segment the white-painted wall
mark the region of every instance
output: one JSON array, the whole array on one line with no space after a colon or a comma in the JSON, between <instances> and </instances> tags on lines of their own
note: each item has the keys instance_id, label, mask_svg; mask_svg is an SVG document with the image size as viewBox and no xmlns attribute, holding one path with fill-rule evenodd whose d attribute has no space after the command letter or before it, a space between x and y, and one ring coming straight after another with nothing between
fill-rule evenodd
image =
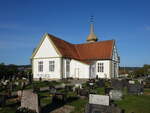
<instances>
[{"instance_id":1,"label":"white-painted wall","mask_svg":"<svg viewBox=\"0 0 150 113\"><path fill-rule=\"evenodd\" d=\"M39 78L42 77L40 78L51 79L60 79L61 77L61 71L60 62L60 58L51 58L43 59L45 58L41 59L34 59L33 62L33 69L34 67L33 72L33 77L35 78ZM55 65L54 72L50 72L49 69L49 61L54 61L55 63ZM38 69L38 63L39 61L43 61L43 72L39 72Z\"/></svg>"},{"instance_id":2,"label":"white-painted wall","mask_svg":"<svg viewBox=\"0 0 150 113\"><path fill-rule=\"evenodd\" d=\"M76 78L87 79L89 78L89 68L90 66L86 64L76 60L72 59L70 63L70 75L72 78Z\"/></svg>"},{"instance_id":3,"label":"white-painted wall","mask_svg":"<svg viewBox=\"0 0 150 113\"><path fill-rule=\"evenodd\" d=\"M110 72L111 71L110 67L111 61L109 60L100 60L96 61L96 76L97 74L99 78L110 78L111 77ZM98 63L103 63L104 65L104 71L102 72L98 72Z\"/></svg>"},{"instance_id":4,"label":"white-painted wall","mask_svg":"<svg viewBox=\"0 0 150 113\"><path fill-rule=\"evenodd\" d=\"M51 40L47 37L49 36L46 36L43 42L35 55L34 58L40 58L53 57L59 57L59 55L56 51L54 47L50 41Z\"/></svg>"},{"instance_id":5,"label":"white-painted wall","mask_svg":"<svg viewBox=\"0 0 150 113\"><path fill-rule=\"evenodd\" d=\"M33 77L34 79L38 78L42 77L40 78L55 79L60 79L61 77L61 58L57 52L56 51L49 38L48 37L47 35L45 38L44 36L44 39L38 50L32 59L32 65ZM54 61L55 63L55 68L54 72L50 72L49 69L49 61ZM38 63L39 61L43 61L43 72L39 72L38 69Z\"/></svg>"}]
</instances>

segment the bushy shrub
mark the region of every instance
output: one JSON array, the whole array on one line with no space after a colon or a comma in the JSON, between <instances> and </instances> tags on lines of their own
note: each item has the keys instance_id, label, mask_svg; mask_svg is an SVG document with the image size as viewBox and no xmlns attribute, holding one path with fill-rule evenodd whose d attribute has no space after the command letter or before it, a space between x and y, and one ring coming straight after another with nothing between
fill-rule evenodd
<instances>
[{"instance_id":1,"label":"bushy shrub","mask_svg":"<svg viewBox=\"0 0 150 113\"><path fill-rule=\"evenodd\" d=\"M23 107L21 107L17 109L16 113L38 113L36 111Z\"/></svg>"}]
</instances>

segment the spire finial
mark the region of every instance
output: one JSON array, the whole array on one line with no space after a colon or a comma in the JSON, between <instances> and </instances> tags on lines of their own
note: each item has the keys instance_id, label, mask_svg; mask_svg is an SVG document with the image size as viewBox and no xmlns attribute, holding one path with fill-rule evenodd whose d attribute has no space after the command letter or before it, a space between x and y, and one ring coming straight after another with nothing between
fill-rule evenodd
<instances>
[{"instance_id":1,"label":"spire finial","mask_svg":"<svg viewBox=\"0 0 150 113\"><path fill-rule=\"evenodd\" d=\"M90 33L94 33L94 16L91 15L90 20Z\"/></svg>"},{"instance_id":2,"label":"spire finial","mask_svg":"<svg viewBox=\"0 0 150 113\"><path fill-rule=\"evenodd\" d=\"M90 18L90 23L92 24L94 21L94 16L92 14Z\"/></svg>"},{"instance_id":3,"label":"spire finial","mask_svg":"<svg viewBox=\"0 0 150 113\"><path fill-rule=\"evenodd\" d=\"M96 42L98 40L95 34L94 33L94 23L93 19L94 21L94 16L91 16L90 19L90 33L88 37L87 38L87 42Z\"/></svg>"}]
</instances>

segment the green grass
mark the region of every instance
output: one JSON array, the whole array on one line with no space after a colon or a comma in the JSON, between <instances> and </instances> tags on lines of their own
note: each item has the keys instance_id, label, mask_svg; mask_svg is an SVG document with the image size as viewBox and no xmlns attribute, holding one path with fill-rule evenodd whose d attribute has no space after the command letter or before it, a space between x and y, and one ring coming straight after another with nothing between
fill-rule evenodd
<instances>
[{"instance_id":1,"label":"green grass","mask_svg":"<svg viewBox=\"0 0 150 113\"><path fill-rule=\"evenodd\" d=\"M88 99L78 99L68 104L75 107L75 110L71 113L84 113L85 107L85 106L88 102Z\"/></svg>"},{"instance_id":2,"label":"green grass","mask_svg":"<svg viewBox=\"0 0 150 113\"><path fill-rule=\"evenodd\" d=\"M52 82L48 81L34 81L33 83L25 87L25 89L30 89L34 86L33 85L37 87L41 87L39 88L43 87L47 87L51 85L57 85L62 83L60 82L56 82L50 81Z\"/></svg>"},{"instance_id":3,"label":"green grass","mask_svg":"<svg viewBox=\"0 0 150 113\"><path fill-rule=\"evenodd\" d=\"M104 88L96 88L96 90L97 94L104 95L105 93Z\"/></svg>"},{"instance_id":4,"label":"green grass","mask_svg":"<svg viewBox=\"0 0 150 113\"><path fill-rule=\"evenodd\" d=\"M4 107L0 107L0 113L15 113L17 109L19 106L19 104L14 101L10 101L8 100L7 99L6 104Z\"/></svg>"},{"instance_id":5,"label":"green grass","mask_svg":"<svg viewBox=\"0 0 150 113\"><path fill-rule=\"evenodd\" d=\"M150 96L144 95L139 96L133 95L126 95L123 100L115 102L120 108L125 109L125 113L132 113L130 112L139 113L150 113Z\"/></svg>"},{"instance_id":6,"label":"green grass","mask_svg":"<svg viewBox=\"0 0 150 113\"><path fill-rule=\"evenodd\" d=\"M0 113L15 113L17 108L15 107L11 108L13 107L2 107L4 108L0 108Z\"/></svg>"}]
</instances>

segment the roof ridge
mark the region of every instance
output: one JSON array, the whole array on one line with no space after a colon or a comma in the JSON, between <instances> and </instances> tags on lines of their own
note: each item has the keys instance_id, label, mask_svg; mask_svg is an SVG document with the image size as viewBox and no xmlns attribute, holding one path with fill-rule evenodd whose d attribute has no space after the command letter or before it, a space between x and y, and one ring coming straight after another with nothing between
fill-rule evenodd
<instances>
[{"instance_id":1,"label":"roof ridge","mask_svg":"<svg viewBox=\"0 0 150 113\"><path fill-rule=\"evenodd\" d=\"M66 43L74 45L74 44L71 43L62 39L51 34L48 34L49 36L60 40L66 42Z\"/></svg>"},{"instance_id":2,"label":"roof ridge","mask_svg":"<svg viewBox=\"0 0 150 113\"><path fill-rule=\"evenodd\" d=\"M75 44L73 45L90 45L100 43L111 41L115 41L113 40L102 40L104 41L93 42L91 43L87 43Z\"/></svg>"}]
</instances>

